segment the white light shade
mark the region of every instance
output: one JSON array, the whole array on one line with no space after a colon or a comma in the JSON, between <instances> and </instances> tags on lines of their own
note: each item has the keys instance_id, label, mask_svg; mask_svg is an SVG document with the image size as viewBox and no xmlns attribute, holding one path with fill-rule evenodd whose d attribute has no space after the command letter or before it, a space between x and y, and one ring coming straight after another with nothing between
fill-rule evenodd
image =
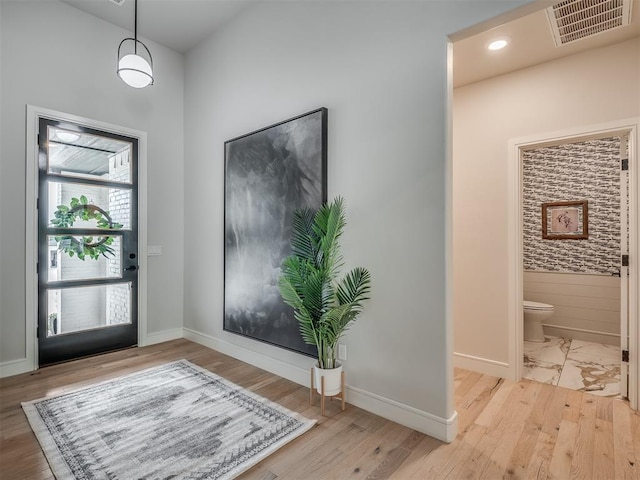
<instances>
[{"instance_id":1,"label":"white light shade","mask_svg":"<svg viewBox=\"0 0 640 480\"><path fill-rule=\"evenodd\" d=\"M118 63L118 76L126 83L135 88L143 88L151 84L153 80L152 69L148 62L141 56L134 54L128 54L121 58Z\"/></svg>"},{"instance_id":2,"label":"white light shade","mask_svg":"<svg viewBox=\"0 0 640 480\"><path fill-rule=\"evenodd\" d=\"M493 42L489 44L487 48L490 50L499 50L505 47L508 43L508 41L503 39L498 40L494 41Z\"/></svg>"}]
</instances>

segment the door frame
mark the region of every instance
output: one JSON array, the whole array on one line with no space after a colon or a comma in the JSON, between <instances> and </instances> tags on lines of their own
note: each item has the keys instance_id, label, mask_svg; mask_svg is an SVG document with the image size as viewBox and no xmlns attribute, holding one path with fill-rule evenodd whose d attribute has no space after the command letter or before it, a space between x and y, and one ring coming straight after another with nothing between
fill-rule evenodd
<instances>
[{"instance_id":1,"label":"door frame","mask_svg":"<svg viewBox=\"0 0 640 480\"><path fill-rule=\"evenodd\" d=\"M640 359L638 353L640 327L639 323L640 313L640 235L640 208L638 208L640 179L640 171L638 149L640 142L640 116L601 124L578 127L560 131L544 133L509 140L508 145L508 265L508 306L509 370L511 379L517 381L522 378L523 338L523 228L521 220L522 216L522 151L536 147L546 146L571 141L578 141L610 134L629 134L629 246L630 265L629 286L629 400L632 409L637 410L640 396Z\"/></svg>"},{"instance_id":2,"label":"door frame","mask_svg":"<svg viewBox=\"0 0 640 480\"><path fill-rule=\"evenodd\" d=\"M147 136L146 132L31 105L26 105L26 190L25 207L26 217L25 272L26 290L25 329L26 361L32 371L38 369L37 327L38 313L38 276L36 272L38 257L38 212L37 207L38 185L38 148L37 139L39 119L43 117L55 120L77 123L92 128L137 139L139 147L138 164L138 266L138 346L147 345L147 187Z\"/></svg>"}]
</instances>

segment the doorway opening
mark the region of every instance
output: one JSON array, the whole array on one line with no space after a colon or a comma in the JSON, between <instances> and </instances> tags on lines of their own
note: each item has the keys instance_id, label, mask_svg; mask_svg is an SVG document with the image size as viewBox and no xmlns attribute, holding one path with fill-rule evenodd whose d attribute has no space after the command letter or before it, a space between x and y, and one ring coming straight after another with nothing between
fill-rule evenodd
<instances>
[{"instance_id":1,"label":"doorway opening","mask_svg":"<svg viewBox=\"0 0 640 480\"><path fill-rule=\"evenodd\" d=\"M624 265L623 258L628 258L628 135L612 135L603 137L568 139L561 143L521 150L522 176L523 288L524 310L523 378L608 397L627 396L626 374L621 376L621 351L628 351L626 335L628 324L628 263Z\"/></svg>"},{"instance_id":2,"label":"doorway opening","mask_svg":"<svg viewBox=\"0 0 640 480\"><path fill-rule=\"evenodd\" d=\"M26 126L26 242L25 362L28 370L36 370L40 366L147 343L146 289L147 285L145 246L147 241L146 192L146 132L53 110L27 105Z\"/></svg>"},{"instance_id":3,"label":"doorway opening","mask_svg":"<svg viewBox=\"0 0 640 480\"><path fill-rule=\"evenodd\" d=\"M513 140L509 141L511 199L510 232L515 232L510 245L510 292L511 330L513 342L512 359L516 380L523 377L602 395L628 397L632 408L637 408L637 373L638 273L637 269L638 217L637 201L638 181L637 155L638 119L624 121ZM552 306L552 313L542 320L546 343L525 341L525 330L532 328L525 301L536 302L532 308ZM566 233L545 229L540 221L552 222L555 214L574 208L578 223L573 230L582 238L568 238ZM571 160L561 164L562 150L572 150ZM544 176L545 186L537 186L534 180ZM556 373L551 374L552 363Z\"/></svg>"}]
</instances>

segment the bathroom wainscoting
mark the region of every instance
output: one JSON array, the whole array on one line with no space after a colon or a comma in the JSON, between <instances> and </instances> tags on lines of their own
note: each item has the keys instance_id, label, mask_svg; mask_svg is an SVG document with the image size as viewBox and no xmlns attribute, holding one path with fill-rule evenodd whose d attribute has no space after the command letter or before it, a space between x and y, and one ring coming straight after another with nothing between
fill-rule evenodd
<instances>
[{"instance_id":1,"label":"bathroom wainscoting","mask_svg":"<svg viewBox=\"0 0 640 480\"><path fill-rule=\"evenodd\" d=\"M544 325L545 335L581 340L597 343L620 346L620 278L614 276L524 271L524 299L554 305L554 315Z\"/></svg>"}]
</instances>

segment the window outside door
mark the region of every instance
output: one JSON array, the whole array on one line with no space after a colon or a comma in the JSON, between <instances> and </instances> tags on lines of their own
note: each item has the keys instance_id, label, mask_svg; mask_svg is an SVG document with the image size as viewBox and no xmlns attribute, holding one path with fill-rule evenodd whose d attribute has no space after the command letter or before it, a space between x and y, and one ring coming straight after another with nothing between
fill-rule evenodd
<instances>
[{"instance_id":1,"label":"window outside door","mask_svg":"<svg viewBox=\"0 0 640 480\"><path fill-rule=\"evenodd\" d=\"M39 153L38 232L38 338L39 362L41 366L136 345L138 340L137 290L138 286L137 176L138 140L69 122L40 118L38 140Z\"/></svg>"}]
</instances>

